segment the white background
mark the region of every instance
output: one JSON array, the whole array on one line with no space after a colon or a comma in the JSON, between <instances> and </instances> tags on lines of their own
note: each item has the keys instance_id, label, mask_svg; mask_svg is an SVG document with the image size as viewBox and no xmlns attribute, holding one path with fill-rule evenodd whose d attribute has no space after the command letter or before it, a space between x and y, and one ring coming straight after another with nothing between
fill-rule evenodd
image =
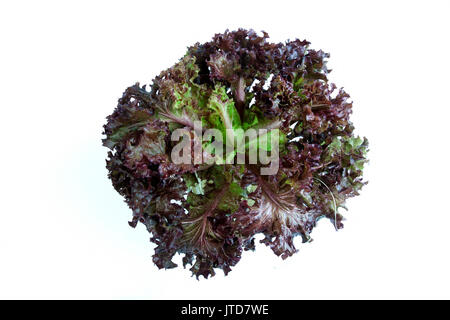
<instances>
[{"instance_id":1,"label":"white background","mask_svg":"<svg viewBox=\"0 0 450 320\"><path fill-rule=\"evenodd\" d=\"M0 298L111 298L115 299L278 298L294 299L335 298L450 298L449 121L449 24L450 2L446 1L222 1L13 1L2 1L0 5L0 117L1 121L0 166ZM226 278L220 270L213 279L198 281L182 268L159 272L150 259L153 247L143 226L133 229L127 225L131 212L112 187L105 168L106 149L101 146L102 126L126 87L136 82L149 83L153 77L176 62L191 43L209 41L213 34L238 27L268 31L272 41L300 38L312 41L311 47L330 52L331 79L350 93L354 102L353 121L359 133L370 140L370 162L365 177L370 182L359 197L349 200L344 229L336 233L329 221L321 221L313 232L314 243L297 245L301 251L284 262L261 244L255 252L245 252L241 261Z\"/></svg>"}]
</instances>

